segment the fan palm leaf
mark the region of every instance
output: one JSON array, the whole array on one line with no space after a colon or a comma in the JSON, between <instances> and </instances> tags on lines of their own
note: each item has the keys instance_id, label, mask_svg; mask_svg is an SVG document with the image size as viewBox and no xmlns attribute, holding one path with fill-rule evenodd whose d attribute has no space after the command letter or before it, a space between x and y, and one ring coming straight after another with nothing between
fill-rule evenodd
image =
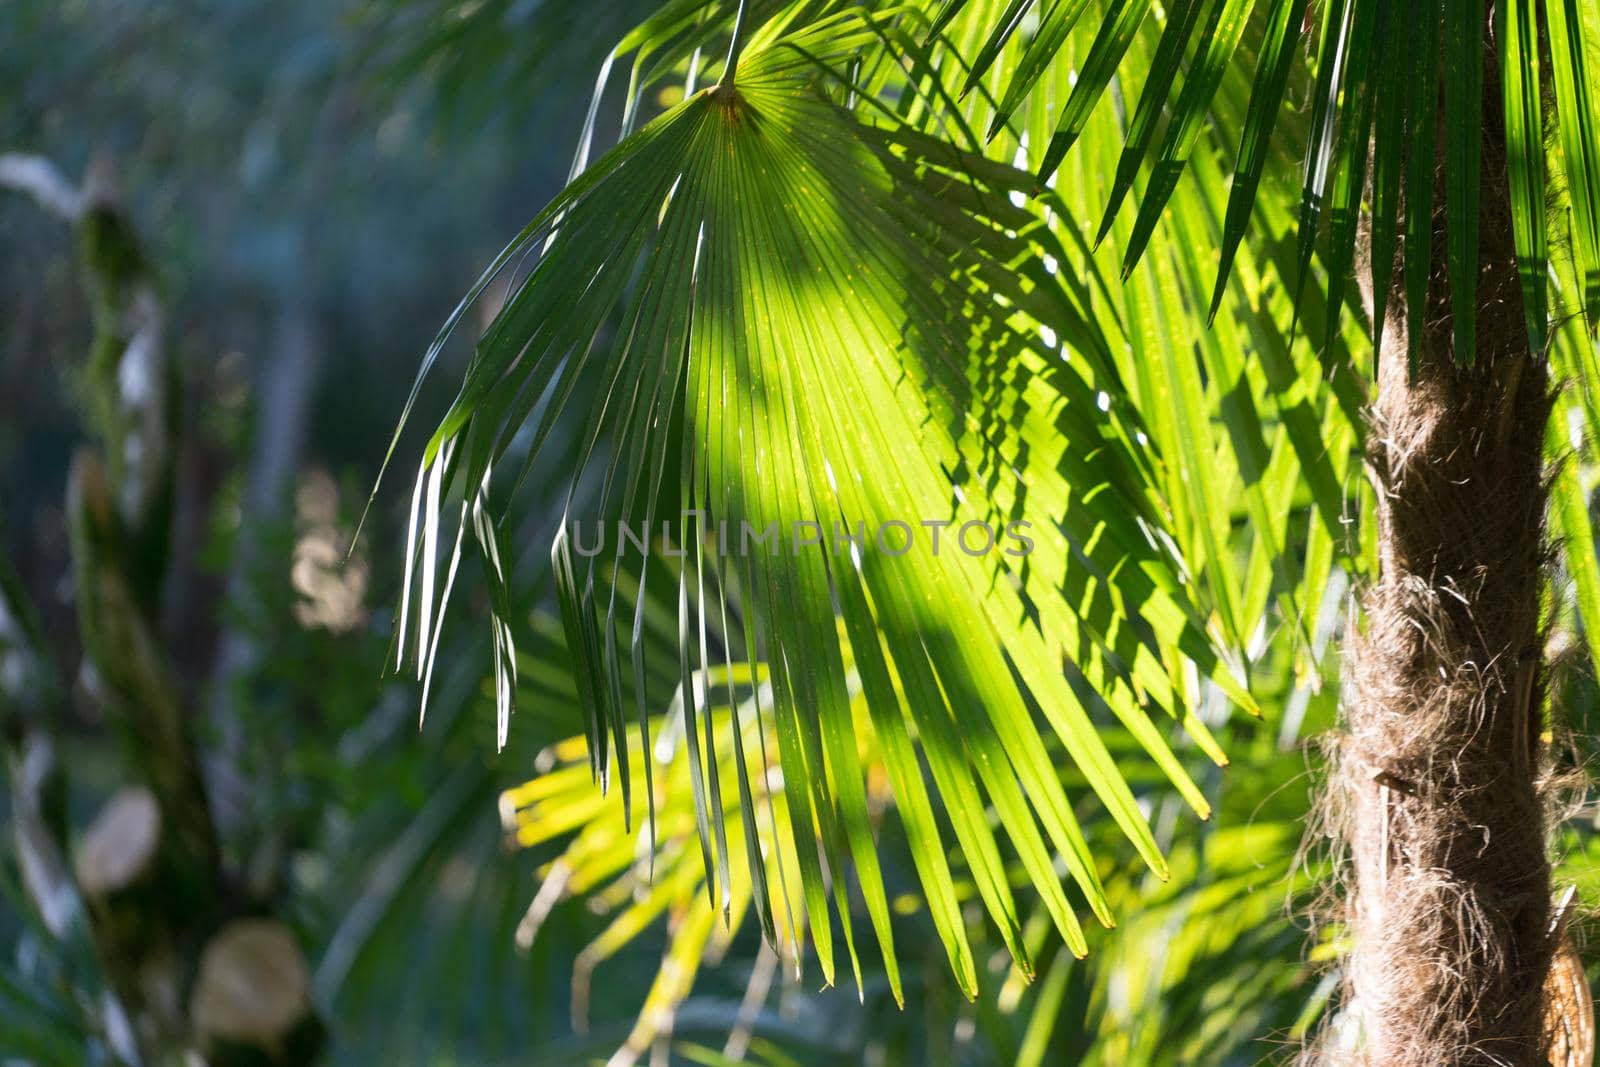
<instances>
[{"instance_id":1,"label":"fan palm leaf","mask_svg":"<svg viewBox=\"0 0 1600 1067\"><path fill-rule=\"evenodd\" d=\"M580 380L600 383L580 434L582 462L602 488L592 519L568 505L554 560L568 646L576 659L595 775L630 792L634 773L611 753L633 719L648 731L641 687L628 685L619 643L628 639L638 674L642 610L583 543L584 519L636 522L687 552L676 579L684 737L711 897L727 912L732 847L707 717L706 669L759 660L771 670L775 740L796 838L803 899L825 977L835 969L824 871L855 870L879 944L891 956L889 923L855 751L844 664L856 663L902 807L931 845L938 842L918 756L925 760L990 913L1020 957L1015 914L984 805L1040 890L1067 945L1083 952L1083 931L1056 875L1058 857L1095 916L1111 916L1074 808L1045 757L1040 728L1064 747L1105 809L1155 872L1165 868L1134 795L1102 741L1093 709L1108 708L1203 816L1209 809L1149 711L1162 708L1219 760L1220 749L1188 708L1181 662L1252 709L1226 648L1244 629L1231 604L1211 634L1173 546L1198 540L1202 574L1231 569L1225 508L1194 529L1171 531L1173 504L1152 481L1152 448L1121 373L1159 350L1153 335L1134 336L1131 362L1081 287L1041 263L1069 260L1061 211L1045 220L1021 205L1029 176L929 137L864 103L849 63L885 46L884 25L847 12L791 32L782 17L752 34L736 69L641 129L582 174L503 254L484 280L519 259L532 263L477 348L458 396L428 445L414 496L412 570L400 612L402 640L426 675L469 518L496 589L505 585L489 502L492 471L520 432L532 462ZM1180 434L1207 431L1202 382L1192 373L1161 409ZM516 659L512 619L495 621L500 718L509 716ZM781 537L784 551L717 552L752 532ZM855 970L856 940L835 879L835 911ZM1198 475L1203 495L1219 495L1200 467L1182 465L1173 485ZM1095 696L1091 708L1061 669L1069 659ZM444 556L446 509L458 515L454 549ZM945 936L959 973L971 970L948 927Z\"/></svg>"}]
</instances>

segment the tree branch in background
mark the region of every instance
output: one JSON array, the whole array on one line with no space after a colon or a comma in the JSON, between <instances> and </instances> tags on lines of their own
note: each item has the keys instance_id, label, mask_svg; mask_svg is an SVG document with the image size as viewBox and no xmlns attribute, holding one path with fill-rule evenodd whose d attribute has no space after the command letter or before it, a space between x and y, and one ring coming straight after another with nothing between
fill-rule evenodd
<instances>
[{"instance_id":1,"label":"tree branch in background","mask_svg":"<svg viewBox=\"0 0 1600 1067\"><path fill-rule=\"evenodd\" d=\"M76 222L82 210L83 198L78 188L65 179L52 162L41 157L19 153L0 153L0 186L28 194L44 209L68 222Z\"/></svg>"}]
</instances>

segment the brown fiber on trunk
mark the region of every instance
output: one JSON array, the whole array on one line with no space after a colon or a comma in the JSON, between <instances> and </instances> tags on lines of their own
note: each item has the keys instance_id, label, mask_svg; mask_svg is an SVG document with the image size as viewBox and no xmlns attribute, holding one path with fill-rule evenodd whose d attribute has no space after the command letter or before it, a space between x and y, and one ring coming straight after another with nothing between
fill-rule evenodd
<instances>
[{"instance_id":1,"label":"brown fiber on trunk","mask_svg":"<svg viewBox=\"0 0 1600 1067\"><path fill-rule=\"evenodd\" d=\"M1365 625L1346 639L1344 707L1348 732L1338 740L1332 779L1333 818L1348 850L1353 886L1346 914L1354 941L1346 972L1346 1022L1358 1049L1334 1059L1382 1067L1532 1067L1546 1063L1541 991L1551 963L1550 884L1542 778L1543 637L1539 610L1546 558L1543 446L1551 386L1545 359L1528 351L1512 244L1499 87L1493 57L1486 57L1476 352L1470 369L1456 365L1449 310L1442 175L1436 183L1433 260L1424 335L1415 377L1408 376L1403 295L1391 294L1368 447L1368 473L1377 491L1379 574L1364 598Z\"/></svg>"}]
</instances>

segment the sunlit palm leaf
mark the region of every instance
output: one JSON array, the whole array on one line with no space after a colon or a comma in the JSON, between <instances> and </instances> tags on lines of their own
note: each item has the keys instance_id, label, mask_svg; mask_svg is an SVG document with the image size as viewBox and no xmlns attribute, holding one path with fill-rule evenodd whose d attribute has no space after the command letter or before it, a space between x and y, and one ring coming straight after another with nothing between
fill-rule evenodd
<instances>
[{"instance_id":1,"label":"sunlit palm leaf","mask_svg":"<svg viewBox=\"0 0 1600 1067\"><path fill-rule=\"evenodd\" d=\"M1547 291L1548 264L1543 138L1538 35L1534 0L1503 0L1496 7L1498 33L1503 43L1501 71L1503 86L1510 206L1523 307L1530 342L1537 352L1545 348L1549 318Z\"/></svg>"},{"instance_id":2,"label":"sunlit palm leaf","mask_svg":"<svg viewBox=\"0 0 1600 1067\"><path fill-rule=\"evenodd\" d=\"M969 995L979 994L978 1022L999 1063L1140 1062L1162 1046L1181 1045L1192 1059L1210 1061L1232 1048L1247 1048L1266 1023L1285 1028L1302 1012L1297 929L1281 919L1285 904L1312 884L1295 857L1297 798L1280 784L1302 765L1292 740L1303 718L1254 733L1243 751L1256 774L1226 777L1213 770L1205 788L1222 803L1228 824L1197 834L1172 818L1162 820L1181 880L1161 887L1137 863L1106 864L1108 895L1126 901L1128 921L1115 930L1094 931L1091 961L1077 961L1060 940L1047 905L1031 895L1025 871L1000 874L1019 890L1022 958L1037 961L1041 980L1029 990L1032 967L1019 963L979 988L970 973L962 981ZM695 842L694 789L682 751L682 704L676 700L651 728L668 753L651 802L660 814L662 835L651 843L629 835L623 812L592 790L581 737L549 747L539 757L540 776L503 794L502 811L518 844L547 854L520 939L526 946L566 898L577 897L608 918L607 928L577 957L575 1012L588 1016L590 987L625 947L665 925L669 938L650 996L611 1063L632 1063L672 1031L707 966L723 958L757 899L750 880L735 869L730 930L720 929L704 890L706 876ZM797 892L794 844L776 764L751 766L752 798L723 798L733 835L736 806L753 804L765 876L788 887L778 902L779 946L787 970L794 971L806 914L787 905ZM738 732L753 752L762 722L771 729L770 678L760 673L710 671L706 680L714 729L710 749L728 777L742 764ZM954 912L943 921L941 900L931 899L933 924L943 935L947 920L969 956L969 932L958 907L979 897L971 853L946 854L919 841L906 820L912 863L935 860ZM898 730L877 733L864 722L872 710L851 670L852 713L860 723L858 747L874 810L901 795L883 788L886 751L872 742L904 735ZM1106 742L1166 815L1181 801L1158 777L1138 768L1138 743L1122 731L1110 731ZM1085 823L1091 841L1110 850L1121 831L1101 814ZM1281 707L1294 678L1280 669L1262 682L1262 693ZM897 899L895 925L915 931L924 920L917 907ZM1069 789L1082 787L1082 774L1068 762L1056 768ZM893 973L866 997L901 996ZM635 729L627 750L636 767L647 763ZM1331 692L1318 700L1315 723L1319 727L1333 707ZM672 641L670 619L651 629L656 640ZM805 1048L790 1034L784 1045L793 1053ZM1279 668L1289 660L1282 646L1273 658ZM646 799L635 797L635 818L641 818ZM982 952L982 930L973 929L974 945ZM899 842L879 844L893 855ZM1326 643L1331 623L1317 637Z\"/></svg>"},{"instance_id":3,"label":"sunlit palm leaf","mask_svg":"<svg viewBox=\"0 0 1600 1067\"><path fill-rule=\"evenodd\" d=\"M592 513L572 506L554 551L562 615L589 720L593 772L630 790L629 762L610 757L629 729L620 637L641 657L639 611L588 547L600 520L633 520L689 549L676 578L683 735L711 901L727 912L739 847L722 799L752 785L719 781L706 681L708 668L770 664L774 730L807 919L825 977L834 976L828 890L856 974L860 959L841 880L823 873L854 870L882 953L892 959L891 928L855 751L845 663L854 659L914 834L937 838L914 752L899 735L915 738L976 872L986 907L1005 934L1016 921L980 796L984 796L1069 947L1083 952L1084 939L1055 867L1060 861L1097 917L1111 918L1078 818L1041 744L1036 708L1109 814L1155 871L1165 867L1128 785L1062 668L1067 658L1203 815L1208 809L1135 693L1181 718L1188 695L1172 687L1168 664L1184 658L1247 707L1251 702L1210 643L1171 554L1157 547L1165 518L1121 394L1108 340L1061 277L1036 269L1041 247L1060 251L1052 229L1012 203L1030 179L889 121L870 125L841 106L855 95L836 72L885 38L854 14L789 34L779 22L753 35L735 76L697 93L603 157L537 218L490 272L526 258L532 266L478 346L459 395L427 448L416 494L415 571L400 613L416 650L432 647L458 555L440 521L455 506L487 552L490 587L503 583L488 503L495 464L519 432L530 436L530 462L580 380L599 386L580 435L582 463L602 488ZM504 720L516 661L512 619L496 618L497 690ZM724 552L717 545L775 530L785 549ZM1039 350L1041 322L1072 346L1064 361ZM958 974L972 968L949 928L944 931ZM1185 394L1185 419L1201 418L1196 382ZM798 530L812 532L822 546L793 546ZM941 874L923 870L937 898Z\"/></svg>"},{"instance_id":4,"label":"sunlit palm leaf","mask_svg":"<svg viewBox=\"0 0 1600 1067\"><path fill-rule=\"evenodd\" d=\"M1574 251L1578 264L1583 308L1592 329L1600 319L1600 18L1591 7L1573 0L1546 0L1541 4L1549 40L1559 136L1568 195ZM1535 47L1537 40L1525 42L1527 47Z\"/></svg>"}]
</instances>

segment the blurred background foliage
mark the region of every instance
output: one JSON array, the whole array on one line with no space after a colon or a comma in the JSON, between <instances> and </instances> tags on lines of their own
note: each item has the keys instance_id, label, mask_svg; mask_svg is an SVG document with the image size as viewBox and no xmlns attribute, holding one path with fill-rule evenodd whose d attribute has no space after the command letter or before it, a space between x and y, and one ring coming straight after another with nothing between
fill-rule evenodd
<instances>
[{"instance_id":1,"label":"blurred background foliage","mask_svg":"<svg viewBox=\"0 0 1600 1067\"><path fill-rule=\"evenodd\" d=\"M1038 978L1028 983L987 924L970 883L961 892L982 988L975 1003L961 997L921 903L898 819L879 823L905 987L903 1011L867 952L859 990L847 975L824 993L815 966L764 947L745 881L734 880L727 923L707 898L682 760L655 783L657 851L652 868L644 795L602 798L590 782L577 702L554 605L547 553L556 501L515 517L513 588L528 627L510 743L496 755L486 627L450 628L420 737L415 683L384 676L404 525L402 493L385 493L352 551L350 540L423 344L497 249L563 185L606 49L649 9L639 0L279 0L12 0L0 6L0 150L45 156L73 180L102 160L140 232L167 305L168 341L181 378L173 561L162 596L162 630L183 692L199 709L229 864L276 905L307 947L331 1062L355 1064L557 1063L962 1065L1255 1063L1295 1049L1328 998L1338 930L1308 954L1304 940L1325 860L1308 817L1316 787L1315 735L1333 721L1335 677L1311 678L1289 661L1252 664L1261 721L1210 711L1233 768L1182 753L1217 814L1199 826L1159 774L1133 780L1174 872L1165 885L1149 874L1102 812L1082 813L1121 927L1091 930L1089 958L1073 960L1035 899L1020 894ZM93 330L69 231L23 195L0 194L0 550L34 608L58 675L75 680L79 657L62 492L82 426L83 363ZM10 846L0 856L0 1062L109 1063L76 960L33 918ZM82 817L121 782L104 719L81 681L69 681L62 732L72 753L68 810ZM1592 826L1572 823L1567 881L1585 870L1584 900L1595 898ZM1596 693L1582 668L1562 666L1560 698L1592 725ZM656 747L672 745L674 676L653 680ZM771 884L793 879L793 858L755 822ZM745 673L714 692L758 709L761 679ZM1324 649L1342 621L1337 588L1313 638ZM671 578L663 574L661 641L675 642ZM722 703L720 759L730 760L734 722ZM802 916L774 904L778 942ZM484 615L481 590L468 590L458 610ZM869 784L884 774L866 745ZM542 463L571 466L559 447Z\"/></svg>"}]
</instances>

